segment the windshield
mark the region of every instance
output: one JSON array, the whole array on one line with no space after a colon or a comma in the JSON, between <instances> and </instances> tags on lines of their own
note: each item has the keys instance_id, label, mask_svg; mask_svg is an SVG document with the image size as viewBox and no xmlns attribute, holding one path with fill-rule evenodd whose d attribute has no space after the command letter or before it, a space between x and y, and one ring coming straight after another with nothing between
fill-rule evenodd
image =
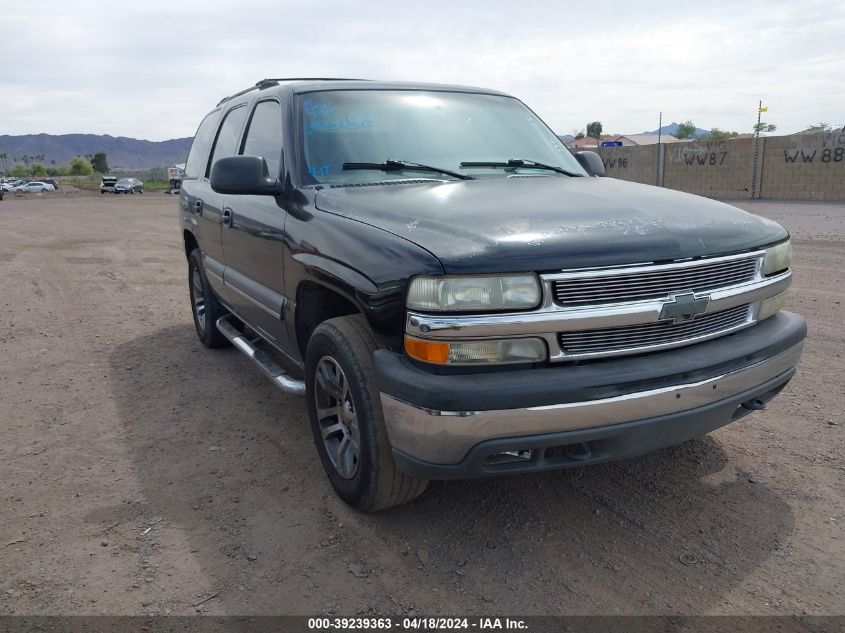
<instances>
[{"instance_id":1,"label":"windshield","mask_svg":"<svg viewBox=\"0 0 845 633\"><path fill-rule=\"evenodd\" d=\"M344 163L381 163L390 160L419 163L476 177L502 177L513 173L550 175L555 173L527 166L503 168L499 167L460 166L462 162L506 162L510 159L520 159L555 166L578 175L586 175L574 157L548 127L521 102L511 97L456 92L384 90L343 90L302 94L298 99L303 180L309 184L367 182L413 178L450 178L445 175L412 170L390 171L343 170Z\"/></svg>"}]
</instances>

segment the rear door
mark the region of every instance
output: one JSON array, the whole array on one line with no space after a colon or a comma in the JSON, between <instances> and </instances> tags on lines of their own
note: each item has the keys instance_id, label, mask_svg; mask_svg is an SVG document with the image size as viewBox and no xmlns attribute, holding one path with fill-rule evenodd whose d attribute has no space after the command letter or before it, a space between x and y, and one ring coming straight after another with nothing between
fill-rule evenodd
<instances>
[{"instance_id":1,"label":"rear door","mask_svg":"<svg viewBox=\"0 0 845 633\"><path fill-rule=\"evenodd\" d=\"M205 261L205 267L210 282L218 293L222 286L222 260L221 227L219 214L215 214L205 207L212 193L206 176L209 160L209 155L217 134L220 111L216 110L207 115L200 125L193 141L186 165L180 196L183 217L191 226ZM116 182L111 182L112 189Z\"/></svg>"},{"instance_id":2,"label":"rear door","mask_svg":"<svg viewBox=\"0 0 845 633\"><path fill-rule=\"evenodd\" d=\"M244 316L252 326L273 340L279 348L288 349L287 330L282 320L286 301L283 268L283 232L286 214L274 196L226 195L225 200L225 219L222 231L222 241L226 268L225 279L227 289L235 291L229 296L234 308ZM281 159L283 147L282 112L279 102L272 97L257 102L251 112L244 137L241 154L264 157L271 176L280 177Z\"/></svg>"}]
</instances>

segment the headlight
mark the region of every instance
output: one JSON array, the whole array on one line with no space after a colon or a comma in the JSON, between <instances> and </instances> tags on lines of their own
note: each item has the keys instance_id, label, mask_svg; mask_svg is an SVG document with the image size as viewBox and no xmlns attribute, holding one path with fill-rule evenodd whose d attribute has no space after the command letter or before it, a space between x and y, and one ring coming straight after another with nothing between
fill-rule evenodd
<instances>
[{"instance_id":1,"label":"headlight","mask_svg":"<svg viewBox=\"0 0 845 633\"><path fill-rule=\"evenodd\" d=\"M524 309L536 307L540 303L541 293L539 282L536 276L531 273L521 275L497 276L439 277L415 277L410 283L407 301L408 308L426 311L478 311Z\"/></svg>"},{"instance_id":2,"label":"headlight","mask_svg":"<svg viewBox=\"0 0 845 633\"><path fill-rule=\"evenodd\" d=\"M791 241L787 241L771 248L767 249L764 256L763 271L764 276L770 276L776 273L785 271L790 268L792 261L792 252Z\"/></svg>"},{"instance_id":3,"label":"headlight","mask_svg":"<svg viewBox=\"0 0 845 633\"><path fill-rule=\"evenodd\" d=\"M533 338L504 339L450 342L438 340L428 340L405 336L405 349L412 358L433 364L468 365L506 364L540 362L545 361L547 356L545 343L541 339Z\"/></svg>"},{"instance_id":4,"label":"headlight","mask_svg":"<svg viewBox=\"0 0 845 633\"><path fill-rule=\"evenodd\" d=\"M785 307L788 292L785 291L773 297L771 297L761 302L757 317L757 322L762 321L776 314L777 312Z\"/></svg>"}]
</instances>

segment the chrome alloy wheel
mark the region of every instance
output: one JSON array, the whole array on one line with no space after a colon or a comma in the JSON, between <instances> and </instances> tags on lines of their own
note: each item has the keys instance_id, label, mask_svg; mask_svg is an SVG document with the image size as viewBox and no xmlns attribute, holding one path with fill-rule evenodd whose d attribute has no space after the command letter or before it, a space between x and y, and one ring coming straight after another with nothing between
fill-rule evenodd
<instances>
[{"instance_id":1,"label":"chrome alloy wheel","mask_svg":"<svg viewBox=\"0 0 845 633\"><path fill-rule=\"evenodd\" d=\"M201 330L205 332L206 322L206 309L202 281L198 267L194 267L192 275L192 291L193 307L197 322Z\"/></svg>"},{"instance_id":2,"label":"chrome alloy wheel","mask_svg":"<svg viewBox=\"0 0 845 633\"><path fill-rule=\"evenodd\" d=\"M317 420L327 456L339 475L345 479L353 479L358 471L360 456L360 435L356 410L348 382L344 373L337 361L329 356L323 356L319 361L316 368L314 395Z\"/></svg>"}]
</instances>

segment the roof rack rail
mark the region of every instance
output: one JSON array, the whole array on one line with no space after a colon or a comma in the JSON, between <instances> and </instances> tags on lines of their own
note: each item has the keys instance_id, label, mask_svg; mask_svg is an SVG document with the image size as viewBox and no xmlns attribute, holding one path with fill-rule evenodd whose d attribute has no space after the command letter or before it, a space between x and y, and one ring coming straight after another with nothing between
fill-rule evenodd
<instances>
[{"instance_id":1,"label":"roof rack rail","mask_svg":"<svg viewBox=\"0 0 845 633\"><path fill-rule=\"evenodd\" d=\"M254 90L260 90L277 85L279 82L290 81L367 81L362 79L352 78L322 77L287 77L285 78L266 78L259 81L253 86L238 92L222 99L218 102L217 106L221 106L225 102Z\"/></svg>"}]
</instances>

